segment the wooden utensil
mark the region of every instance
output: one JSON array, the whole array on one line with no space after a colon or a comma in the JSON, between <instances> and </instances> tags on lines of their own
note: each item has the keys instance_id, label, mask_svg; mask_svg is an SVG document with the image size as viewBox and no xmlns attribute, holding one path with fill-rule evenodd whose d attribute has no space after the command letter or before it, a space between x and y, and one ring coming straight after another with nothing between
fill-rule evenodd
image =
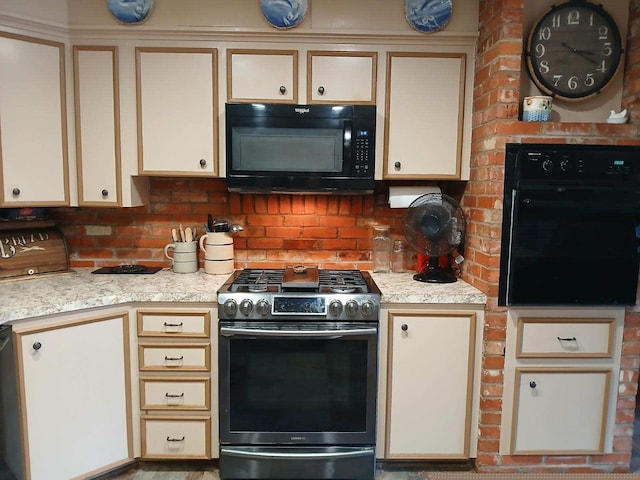
<instances>
[{"instance_id":1,"label":"wooden utensil","mask_svg":"<svg viewBox=\"0 0 640 480\"><path fill-rule=\"evenodd\" d=\"M179 240L177 230L174 228L173 227L171 231L172 239L175 243L176 242Z\"/></svg>"},{"instance_id":2,"label":"wooden utensil","mask_svg":"<svg viewBox=\"0 0 640 480\"><path fill-rule=\"evenodd\" d=\"M186 227L185 230L185 241L188 242L192 242L193 240L192 230L191 227Z\"/></svg>"},{"instance_id":3,"label":"wooden utensil","mask_svg":"<svg viewBox=\"0 0 640 480\"><path fill-rule=\"evenodd\" d=\"M185 242L185 233L181 223L179 225L180 241Z\"/></svg>"}]
</instances>

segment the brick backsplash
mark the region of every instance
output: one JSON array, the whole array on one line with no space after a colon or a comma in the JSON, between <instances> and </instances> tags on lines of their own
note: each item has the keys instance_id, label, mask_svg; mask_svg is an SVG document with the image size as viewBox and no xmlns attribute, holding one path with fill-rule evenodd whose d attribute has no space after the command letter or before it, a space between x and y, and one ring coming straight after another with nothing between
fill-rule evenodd
<instances>
[{"instance_id":1,"label":"brick backsplash","mask_svg":"<svg viewBox=\"0 0 640 480\"><path fill-rule=\"evenodd\" d=\"M324 268L351 268L367 270L372 268L371 255L372 226L379 223L391 225L393 235L402 236L402 219L406 209L392 209L387 206L386 187L382 182L373 195L316 195L246 194L228 193L224 179L180 179L152 178L150 184L150 202L148 206L132 208L60 208L52 210L52 215L64 232L69 248L72 267L93 267L134 262L167 267L170 261L164 257L163 247L171 241L171 230L179 225L195 227L199 235L203 234L208 212L215 218L225 217L244 226L244 231L234 237L235 267L275 268L302 263L312 263ZM200 253L201 268L204 260Z\"/></svg>"}]
</instances>

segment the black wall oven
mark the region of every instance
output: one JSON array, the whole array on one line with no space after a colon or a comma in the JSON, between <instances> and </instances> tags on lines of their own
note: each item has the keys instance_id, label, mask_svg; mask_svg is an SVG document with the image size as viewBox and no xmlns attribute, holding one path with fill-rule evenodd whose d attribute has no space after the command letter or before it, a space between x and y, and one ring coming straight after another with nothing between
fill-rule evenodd
<instances>
[{"instance_id":1,"label":"black wall oven","mask_svg":"<svg viewBox=\"0 0 640 480\"><path fill-rule=\"evenodd\" d=\"M639 259L636 231L640 216L640 147L602 145L506 144L504 201L498 305L631 305L636 304Z\"/></svg>"},{"instance_id":2,"label":"black wall oven","mask_svg":"<svg viewBox=\"0 0 640 480\"><path fill-rule=\"evenodd\" d=\"M284 291L278 286L277 291L253 292L219 292L220 312L219 337L220 478L263 479L353 479L372 480L375 475L375 447L379 313L379 295L375 293L320 292L324 287L300 288ZM268 275L279 277L280 271L269 271ZM343 278L343 274L336 271L335 277Z\"/></svg>"}]
</instances>

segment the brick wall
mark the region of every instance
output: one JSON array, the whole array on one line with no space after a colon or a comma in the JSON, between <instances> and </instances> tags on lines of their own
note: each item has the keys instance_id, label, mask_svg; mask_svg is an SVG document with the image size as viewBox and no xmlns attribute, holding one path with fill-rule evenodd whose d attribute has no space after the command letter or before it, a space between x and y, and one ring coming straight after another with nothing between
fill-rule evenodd
<instances>
[{"instance_id":1,"label":"brick wall","mask_svg":"<svg viewBox=\"0 0 640 480\"><path fill-rule=\"evenodd\" d=\"M640 120L640 0L631 1L627 63L622 104L631 110L631 123L626 125L583 123L539 123L518 121L521 62L523 43L523 0L482 0L480 4L480 35L478 45L475 78L471 177L461 202L469 218L465 279L488 295L484 336L481 395L480 436L477 466L480 471L519 472L628 472L631 453L636 389L637 391L640 345L640 315L629 309L625 319L622 366L617 407L613 454L590 456L499 456L499 446L504 374L504 359L502 355L506 337L506 310L497 306L503 178L504 146L506 142L544 142L640 144L638 137Z\"/></svg>"},{"instance_id":2,"label":"brick wall","mask_svg":"<svg viewBox=\"0 0 640 480\"><path fill-rule=\"evenodd\" d=\"M132 261L153 265L169 267L169 260L164 257L163 246L171 242L171 229L179 225L196 227L199 234L203 234L208 212L215 218L227 217L242 225L245 230L234 238L236 267L274 268L301 263L314 263L323 268L351 268L368 270L372 269L371 254L372 224L383 223L392 226L392 233L401 237L403 209L390 209L386 203L385 185L379 185L380 192L373 195L261 195L228 193L224 181L217 179L170 179L152 178L151 183L151 196L149 206L123 209L70 208L56 209L52 212L64 232L69 246L72 267L91 267L105 265L116 265ZM204 260L200 254L201 268Z\"/></svg>"}]
</instances>

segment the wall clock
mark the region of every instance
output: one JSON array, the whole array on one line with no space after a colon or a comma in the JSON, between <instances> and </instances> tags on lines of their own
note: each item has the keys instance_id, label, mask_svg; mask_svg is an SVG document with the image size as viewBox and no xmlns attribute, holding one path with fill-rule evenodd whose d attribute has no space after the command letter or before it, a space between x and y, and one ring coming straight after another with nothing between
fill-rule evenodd
<instances>
[{"instance_id":1,"label":"wall clock","mask_svg":"<svg viewBox=\"0 0 640 480\"><path fill-rule=\"evenodd\" d=\"M405 0L405 16L410 25L419 32L432 32L440 30L447 24L451 17L452 11L452 0Z\"/></svg>"},{"instance_id":2,"label":"wall clock","mask_svg":"<svg viewBox=\"0 0 640 480\"><path fill-rule=\"evenodd\" d=\"M526 49L526 59L529 72L536 85L544 92L555 97L567 100L583 100L599 93L612 81L621 64L623 50L619 28L613 19L601 6L582 0L571 0L565 3L554 5L535 23L530 33Z\"/></svg>"}]
</instances>

